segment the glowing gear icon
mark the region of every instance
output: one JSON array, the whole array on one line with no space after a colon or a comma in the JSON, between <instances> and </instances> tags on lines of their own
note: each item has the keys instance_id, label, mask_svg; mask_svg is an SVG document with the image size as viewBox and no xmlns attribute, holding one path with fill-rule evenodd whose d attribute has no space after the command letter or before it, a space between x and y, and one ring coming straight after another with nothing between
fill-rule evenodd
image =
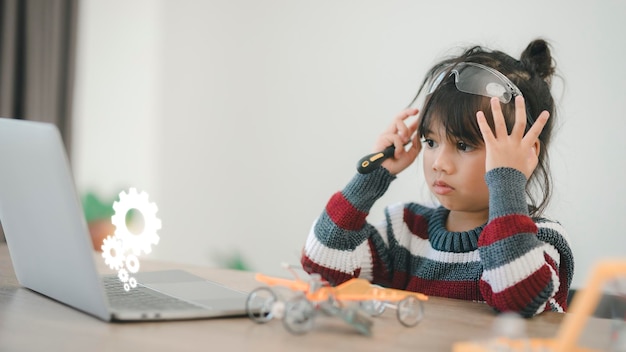
<instances>
[{"instance_id":1,"label":"glowing gear icon","mask_svg":"<svg viewBox=\"0 0 626 352\"><path fill-rule=\"evenodd\" d=\"M129 274L127 270L125 269L120 269L118 272L118 277L120 281L124 283L128 281L129 279Z\"/></svg>"},{"instance_id":2,"label":"glowing gear icon","mask_svg":"<svg viewBox=\"0 0 626 352\"><path fill-rule=\"evenodd\" d=\"M126 259L124 255L123 245L119 238L111 236L107 236L104 240L101 247L102 251L102 255L105 260L105 264L110 268L114 270L120 270L124 264Z\"/></svg>"},{"instance_id":3,"label":"glowing gear icon","mask_svg":"<svg viewBox=\"0 0 626 352\"><path fill-rule=\"evenodd\" d=\"M131 276L127 283L124 283L124 290L128 292L131 288L135 288L137 286L137 282L135 278Z\"/></svg>"},{"instance_id":4,"label":"glowing gear icon","mask_svg":"<svg viewBox=\"0 0 626 352\"><path fill-rule=\"evenodd\" d=\"M157 232L161 227L161 221L156 217L157 205L148 201L148 194L144 192L138 193L136 188L130 188L128 193L122 191L119 195L119 202L114 202L113 208L115 212L111 219L112 224L116 227L114 235L106 237L101 247L105 264L110 268L118 271L118 279L122 282L125 292L137 286L137 280L130 275L138 272L140 267L138 256L144 253L150 253L153 245L157 245L160 239ZM127 226L126 219L128 212L133 209L137 210L143 218L143 230L139 233L131 232Z\"/></svg>"},{"instance_id":5,"label":"glowing gear icon","mask_svg":"<svg viewBox=\"0 0 626 352\"><path fill-rule=\"evenodd\" d=\"M126 259L125 263L127 268L130 273L137 273L139 270L140 264L138 258L134 255L130 255L126 257Z\"/></svg>"},{"instance_id":6,"label":"glowing gear icon","mask_svg":"<svg viewBox=\"0 0 626 352\"><path fill-rule=\"evenodd\" d=\"M123 251L130 250L135 255L139 255L143 253L150 253L152 249L152 245L158 244L159 238L157 232L161 227L161 221L155 216L158 209L155 203L148 202L148 194L145 192L138 193L136 188L130 188L128 193L122 191L119 195L119 202L114 202L113 207L115 214L111 217L112 224L116 227L115 234L121 241L123 246ZM143 228L141 232L136 234L129 230L126 223L126 219L127 213L132 209L139 211L143 217Z\"/></svg>"}]
</instances>

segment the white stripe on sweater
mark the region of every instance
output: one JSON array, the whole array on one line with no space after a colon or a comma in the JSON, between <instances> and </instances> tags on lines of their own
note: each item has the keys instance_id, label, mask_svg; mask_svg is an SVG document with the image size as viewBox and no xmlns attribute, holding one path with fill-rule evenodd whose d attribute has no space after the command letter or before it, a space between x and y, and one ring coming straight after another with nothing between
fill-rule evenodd
<instances>
[{"instance_id":1,"label":"white stripe on sweater","mask_svg":"<svg viewBox=\"0 0 626 352\"><path fill-rule=\"evenodd\" d=\"M484 271L483 278L491 287L494 293L499 293L510 287L515 285L533 274L546 264L544 257L544 253L547 249L545 245L535 248L518 258L509 263L496 268ZM555 273L549 265L552 275L552 279L558 291L558 278L555 283Z\"/></svg>"},{"instance_id":2,"label":"white stripe on sweater","mask_svg":"<svg viewBox=\"0 0 626 352\"><path fill-rule=\"evenodd\" d=\"M555 308L557 312L564 313L564 309L563 308L556 300L557 299L551 298L549 301L554 308Z\"/></svg>"},{"instance_id":3,"label":"white stripe on sweater","mask_svg":"<svg viewBox=\"0 0 626 352\"><path fill-rule=\"evenodd\" d=\"M315 224L313 224L306 241L304 249L305 255L313 260L317 264L327 268L351 275L355 273L356 270L361 269L360 277L370 280L373 278L373 270L372 257L370 252L368 242L366 241L359 245L352 251L347 251L329 248L318 240L314 232Z\"/></svg>"},{"instance_id":4,"label":"white stripe on sweater","mask_svg":"<svg viewBox=\"0 0 626 352\"><path fill-rule=\"evenodd\" d=\"M334 270L351 275L357 270L361 269L360 276L371 281L373 277L373 261L368 242L366 240L352 251L339 250L330 248L318 241L314 233L315 222L311 229L305 245L305 254L319 265ZM543 245L534 249L510 263L484 272L483 279L491 285L493 292L500 292L516 284L531 275L545 263L543 253L548 254L558 266L560 262L560 255L554 246L544 242ZM392 227L399 245L407 249L413 255L444 263L458 263L479 262L480 258L478 250L464 253L456 253L439 251L432 248L430 242L412 234L404 220L402 212L390 211ZM555 223L540 223L538 227L553 229L565 237L563 227ZM382 222L376 227L386 245L389 243L385 226ZM559 283L558 275L551 268L554 285L553 295L558 291ZM497 279L502 277L509 278L508 280Z\"/></svg>"},{"instance_id":5,"label":"white stripe on sweater","mask_svg":"<svg viewBox=\"0 0 626 352\"><path fill-rule=\"evenodd\" d=\"M542 242L542 246L545 252L550 256L557 266L557 268L560 267L560 254L556 248L550 244L545 242Z\"/></svg>"},{"instance_id":6,"label":"white stripe on sweater","mask_svg":"<svg viewBox=\"0 0 626 352\"><path fill-rule=\"evenodd\" d=\"M476 262L480 261L479 251L477 250L461 253L441 251L433 249L429 240L420 238L412 233L405 222L401 219L400 221L393 221L396 219L392 219L394 233L396 234L396 239L399 245L409 250L412 255L426 258L434 261L448 263L463 263Z\"/></svg>"}]
</instances>

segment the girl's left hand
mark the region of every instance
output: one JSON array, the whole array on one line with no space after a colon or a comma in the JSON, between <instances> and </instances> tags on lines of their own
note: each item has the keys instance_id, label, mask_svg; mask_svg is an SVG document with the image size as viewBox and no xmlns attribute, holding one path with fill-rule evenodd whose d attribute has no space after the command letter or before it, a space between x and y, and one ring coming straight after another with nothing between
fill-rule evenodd
<instances>
[{"instance_id":1,"label":"girl's left hand","mask_svg":"<svg viewBox=\"0 0 626 352\"><path fill-rule=\"evenodd\" d=\"M494 123L495 135L490 128L482 111L477 112L477 119L479 127L485 143L486 151L486 172L499 167L509 167L514 168L520 171L529 179L538 164L538 159L540 144L538 138L544 127L549 117L549 113L546 110L541 113L527 133L524 135L526 124L526 112L524 98L518 95L515 99L515 122L510 135L508 133L501 107L498 98L492 98L490 102L493 115Z\"/></svg>"}]
</instances>

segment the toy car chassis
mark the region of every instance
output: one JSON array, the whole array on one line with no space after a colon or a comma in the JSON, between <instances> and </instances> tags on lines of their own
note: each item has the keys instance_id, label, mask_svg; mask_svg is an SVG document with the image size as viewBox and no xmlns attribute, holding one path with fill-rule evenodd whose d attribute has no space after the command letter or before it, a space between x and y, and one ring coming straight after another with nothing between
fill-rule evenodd
<instances>
[{"instance_id":1,"label":"toy car chassis","mask_svg":"<svg viewBox=\"0 0 626 352\"><path fill-rule=\"evenodd\" d=\"M318 312L339 318L355 328L361 334L370 335L372 323L370 317L380 315L388 307L395 308L398 321L403 325L409 327L417 325L424 318L424 309L423 302L429 298L420 293L384 288L373 285L365 279L354 278L334 287L322 280L318 274L311 274L309 280L300 279L293 269L288 267L294 276L295 280L269 276L258 273L255 280L266 284L250 292L246 304L247 315L254 321L258 323L266 323L275 318L282 318L283 324L288 331L295 334L302 334L311 330L314 324L314 320ZM278 286L285 288L293 293L292 297L284 302L280 299L277 290Z\"/></svg>"}]
</instances>

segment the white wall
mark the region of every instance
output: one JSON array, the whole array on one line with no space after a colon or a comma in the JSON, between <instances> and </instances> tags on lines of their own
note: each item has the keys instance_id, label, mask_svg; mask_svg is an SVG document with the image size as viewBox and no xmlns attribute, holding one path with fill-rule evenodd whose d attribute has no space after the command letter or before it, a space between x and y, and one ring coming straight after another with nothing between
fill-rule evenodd
<instances>
[{"instance_id":1,"label":"white wall","mask_svg":"<svg viewBox=\"0 0 626 352\"><path fill-rule=\"evenodd\" d=\"M149 0L119 1L99 1L85 0L79 3L79 29L77 49L77 67L75 87L73 149L72 161L77 183L81 192L92 191L108 198L113 197L117 192L130 186L137 186L147 191L158 190L159 178L156 171L159 160L158 151L159 128L161 116L158 103L160 89L160 48L162 44L159 3Z\"/></svg>"},{"instance_id":2,"label":"white wall","mask_svg":"<svg viewBox=\"0 0 626 352\"><path fill-rule=\"evenodd\" d=\"M621 213L626 193L624 180L626 139L622 136L626 123L621 115L626 73L616 65L626 54L626 43L619 37L626 29L622 19L626 11L625 2L590 2L574 5L567 1L529 1L508 6L488 1L448 1L444 2L328 0L308 1L202 1L110 1L82 0L75 116L76 130L73 160L79 188L110 194L130 185L147 190L160 209L158 214L162 221L161 242L153 254L156 258L216 266L220 257L239 250L255 270L276 274L282 261L298 263L299 253L312 221L320 214L328 197L354 175L356 160L369 151L377 135L411 99L427 68L453 48L474 44L489 46L518 56L531 39L541 36L549 40L566 88L558 81L554 90L560 106L559 130L551 153L556 192L549 214L568 227L576 260L575 287L583 284L592 263L606 256L626 256L626 218ZM372 212L372 219L380 219L383 205L400 200L430 200L416 166L402 174Z\"/></svg>"}]
</instances>

